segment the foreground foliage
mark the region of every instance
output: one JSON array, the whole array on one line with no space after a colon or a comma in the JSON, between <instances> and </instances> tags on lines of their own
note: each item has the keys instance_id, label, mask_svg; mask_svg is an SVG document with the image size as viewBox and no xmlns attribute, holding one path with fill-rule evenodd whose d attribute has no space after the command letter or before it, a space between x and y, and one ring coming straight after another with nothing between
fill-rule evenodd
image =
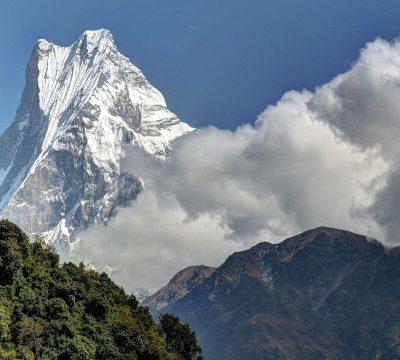
<instances>
[{"instance_id":1,"label":"foreground foliage","mask_svg":"<svg viewBox=\"0 0 400 360\"><path fill-rule=\"evenodd\" d=\"M202 351L197 342L195 334L190 328L188 324L181 324L178 317L168 313L164 314L160 317L160 324L166 340L169 349L181 355L185 359L194 359L199 353L200 355ZM202 360L201 355L196 359Z\"/></svg>"},{"instance_id":2,"label":"foreground foliage","mask_svg":"<svg viewBox=\"0 0 400 360\"><path fill-rule=\"evenodd\" d=\"M3 219L0 223L0 359L70 359L75 360L98 359L106 360L131 359L193 359L200 358L201 350L198 346L194 333L186 326L179 323L179 319L174 318L175 329L185 329L182 331L165 333L162 328L154 322L147 308L140 306L135 297L128 295L105 274L85 269L83 265L77 266L71 263L60 266L58 255L40 240L31 244L26 236L17 226ZM174 345L171 352L170 344Z\"/></svg>"}]
</instances>

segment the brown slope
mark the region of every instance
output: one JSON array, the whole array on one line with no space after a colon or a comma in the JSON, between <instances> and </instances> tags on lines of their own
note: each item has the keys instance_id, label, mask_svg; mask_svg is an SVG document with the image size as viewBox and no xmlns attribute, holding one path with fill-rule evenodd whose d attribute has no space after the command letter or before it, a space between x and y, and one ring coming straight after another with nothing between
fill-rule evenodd
<instances>
[{"instance_id":1,"label":"brown slope","mask_svg":"<svg viewBox=\"0 0 400 360\"><path fill-rule=\"evenodd\" d=\"M191 266L177 273L168 284L144 300L143 304L149 307L151 311L157 311L173 304L185 296L196 287L202 283L212 275L215 270L215 268L203 265Z\"/></svg>"},{"instance_id":2,"label":"brown slope","mask_svg":"<svg viewBox=\"0 0 400 360\"><path fill-rule=\"evenodd\" d=\"M398 248L388 249L376 241L369 241L366 237L345 231L321 227L286 240L279 244L261 243L248 250L234 254L206 280L181 299L162 310L175 313L197 330L207 360L242 359L391 359L400 358L400 252Z\"/></svg>"}]
</instances>

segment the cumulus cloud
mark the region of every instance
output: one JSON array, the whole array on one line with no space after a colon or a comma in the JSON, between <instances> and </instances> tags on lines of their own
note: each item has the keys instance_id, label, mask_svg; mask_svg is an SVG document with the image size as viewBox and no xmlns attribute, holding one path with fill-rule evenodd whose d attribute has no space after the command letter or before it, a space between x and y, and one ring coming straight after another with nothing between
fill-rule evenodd
<instances>
[{"instance_id":1,"label":"cumulus cloud","mask_svg":"<svg viewBox=\"0 0 400 360\"><path fill-rule=\"evenodd\" d=\"M131 207L119 210L117 215L108 225L93 228L82 234L79 254L96 262L118 267L114 277L128 288L160 286L182 267L195 263L217 265L232 252L249 246L259 241L280 241L286 237L316 226L325 225L351 230L394 243L400 227L400 193L398 189L400 170L398 159L400 127L400 43L377 40L365 46L353 68L312 92L288 91L276 105L268 107L253 124L244 125L233 131L210 127L176 140L171 158L165 162L152 158L137 150L127 155L124 169L143 180L145 190Z\"/></svg>"},{"instance_id":2,"label":"cumulus cloud","mask_svg":"<svg viewBox=\"0 0 400 360\"><path fill-rule=\"evenodd\" d=\"M96 226L83 233L79 248L80 259L99 265L106 265L112 269L112 277L129 291L138 288L158 288L180 269L193 264L202 263L220 263L231 251L239 250L239 246L234 246L226 237L227 229L220 225L219 221L208 215L201 216L194 220L187 222L187 215L175 202L173 198L164 203L159 201L153 192L147 190L131 208L121 209L118 214L108 226ZM210 241L217 238L219 241Z\"/></svg>"},{"instance_id":3,"label":"cumulus cloud","mask_svg":"<svg viewBox=\"0 0 400 360\"><path fill-rule=\"evenodd\" d=\"M338 135L359 146L372 148L379 147L385 154L391 156L398 153L399 148L400 124L400 44L398 40L392 43L380 39L368 44L362 51L358 60L350 71L338 76L329 83L319 88L309 102L308 106L318 119L330 125Z\"/></svg>"},{"instance_id":4,"label":"cumulus cloud","mask_svg":"<svg viewBox=\"0 0 400 360\"><path fill-rule=\"evenodd\" d=\"M379 39L366 45L356 63L350 71L344 74L337 76L334 80L318 89L308 105L317 119L329 125L338 137L363 149L376 149L388 165L388 171L384 173L385 186L375 193L371 194L373 202L367 212L370 217L374 219L380 227L382 235L382 240L392 244L399 243L400 217L400 192L399 188L400 172L399 154L400 148L399 142L400 136L400 40L389 42Z\"/></svg>"}]
</instances>

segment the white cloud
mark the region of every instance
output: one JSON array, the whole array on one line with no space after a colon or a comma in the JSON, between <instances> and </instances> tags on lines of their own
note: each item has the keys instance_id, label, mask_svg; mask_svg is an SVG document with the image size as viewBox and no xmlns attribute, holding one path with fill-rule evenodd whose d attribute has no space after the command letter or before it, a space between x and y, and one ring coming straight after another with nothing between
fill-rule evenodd
<instances>
[{"instance_id":1,"label":"white cloud","mask_svg":"<svg viewBox=\"0 0 400 360\"><path fill-rule=\"evenodd\" d=\"M79 250L81 258L97 264L107 265L116 270L113 274L113 278L128 290L139 288L157 288L164 283L179 270L187 266L195 264L221 263L229 252L240 249L239 244L235 246L226 237L227 229L221 226L219 221L208 215L201 216L194 220L188 221L185 213L176 203L173 198L163 204L151 191L146 191L131 208L121 209L109 226L99 226L91 228L83 234Z\"/></svg>"},{"instance_id":2,"label":"white cloud","mask_svg":"<svg viewBox=\"0 0 400 360\"><path fill-rule=\"evenodd\" d=\"M377 149L388 166L388 170L383 179L386 184L382 189L373 195L373 203L366 214L376 221L382 232L381 239L389 243L399 243L400 217L400 197L399 182L400 176L399 157L400 147L399 143L400 135L400 41L396 40L390 43L379 39L371 43L368 43L362 51L359 59L350 71L339 76L330 83L318 89L309 103L309 107L318 119L330 125L339 137L363 149Z\"/></svg>"},{"instance_id":3,"label":"white cloud","mask_svg":"<svg viewBox=\"0 0 400 360\"><path fill-rule=\"evenodd\" d=\"M115 275L117 280L129 288L140 287L158 287L184 266L196 263L217 265L230 253L260 241L276 241L310 228L323 225L347 229L394 243L400 227L400 192L398 188L400 173L398 160L400 127L400 44L377 40L363 48L359 59L351 69L315 91L290 91L274 106L269 106L259 117L254 125L245 125L232 132L211 127L180 139L175 143L172 158L163 163L136 151L128 156L125 163L126 170L144 180L145 191L131 208L122 209L109 225L91 229L82 235L80 255L89 257L95 262L121 266Z\"/></svg>"}]
</instances>

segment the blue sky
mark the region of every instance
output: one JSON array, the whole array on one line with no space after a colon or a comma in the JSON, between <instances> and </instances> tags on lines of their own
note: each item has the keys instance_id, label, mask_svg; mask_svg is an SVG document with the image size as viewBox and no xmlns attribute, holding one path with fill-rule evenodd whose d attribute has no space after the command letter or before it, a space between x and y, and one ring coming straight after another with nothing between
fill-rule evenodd
<instances>
[{"instance_id":1,"label":"blue sky","mask_svg":"<svg viewBox=\"0 0 400 360\"><path fill-rule=\"evenodd\" d=\"M0 32L2 52L0 58L0 132L13 120L24 83L24 71L31 50L37 38L44 38L61 45L70 45L84 30L104 27L110 29L120 50L142 69L152 83L163 92L171 109L184 120L197 127L211 124L232 129L241 123L254 121L256 116L269 104L276 102L286 90L306 88L310 89L329 80L338 73L347 70L365 43L379 36L389 40L400 35L400 2L393 0L339 0L333 1L311 0L167 0L99 0L95 1L79 0L60 1L48 0L0 1Z\"/></svg>"}]
</instances>

